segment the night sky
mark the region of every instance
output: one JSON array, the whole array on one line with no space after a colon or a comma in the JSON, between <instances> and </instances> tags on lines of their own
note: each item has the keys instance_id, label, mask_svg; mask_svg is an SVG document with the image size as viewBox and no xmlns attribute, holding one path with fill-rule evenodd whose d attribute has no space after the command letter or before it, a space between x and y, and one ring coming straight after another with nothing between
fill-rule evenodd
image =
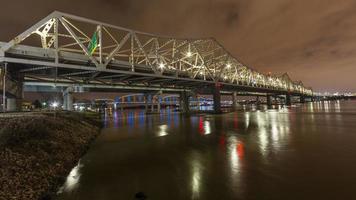
<instances>
[{"instance_id":1,"label":"night sky","mask_svg":"<svg viewBox=\"0 0 356 200\"><path fill-rule=\"evenodd\" d=\"M35 0L0 0L1 9L0 16L0 41L7 41L53 11L57 10L102 21L121 26L147 32L180 37L214 37L221 43L236 57L246 65L265 73L270 72L277 74L288 72L293 80L302 80L306 86L311 86L316 91L356 91L356 0L171 0L87 0L83 1L75 0L45 0L41 1Z\"/></svg>"}]
</instances>

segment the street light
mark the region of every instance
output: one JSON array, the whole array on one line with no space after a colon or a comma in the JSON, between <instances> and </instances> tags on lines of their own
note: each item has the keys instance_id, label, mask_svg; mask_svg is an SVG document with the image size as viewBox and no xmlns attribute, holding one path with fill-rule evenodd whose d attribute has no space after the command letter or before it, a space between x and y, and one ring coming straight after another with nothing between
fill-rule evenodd
<instances>
[{"instance_id":1,"label":"street light","mask_svg":"<svg viewBox=\"0 0 356 200\"><path fill-rule=\"evenodd\" d=\"M163 63L162 63L158 66L162 69L165 67Z\"/></svg>"},{"instance_id":2,"label":"street light","mask_svg":"<svg viewBox=\"0 0 356 200\"><path fill-rule=\"evenodd\" d=\"M189 50L187 53L187 57L191 57L192 55L192 54Z\"/></svg>"},{"instance_id":3,"label":"street light","mask_svg":"<svg viewBox=\"0 0 356 200\"><path fill-rule=\"evenodd\" d=\"M51 108L52 106L55 110L58 106L58 102L54 102L51 104Z\"/></svg>"},{"instance_id":4,"label":"street light","mask_svg":"<svg viewBox=\"0 0 356 200\"><path fill-rule=\"evenodd\" d=\"M54 101L51 105L52 108L53 106L54 114L54 118L56 118L56 109L58 106L59 105L58 102Z\"/></svg>"}]
</instances>

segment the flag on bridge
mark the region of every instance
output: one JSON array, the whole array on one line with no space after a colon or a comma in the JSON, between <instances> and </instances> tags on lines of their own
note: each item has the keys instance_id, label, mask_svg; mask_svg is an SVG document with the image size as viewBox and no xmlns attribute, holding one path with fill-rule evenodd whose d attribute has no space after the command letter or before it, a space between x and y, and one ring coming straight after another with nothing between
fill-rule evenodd
<instances>
[{"instance_id":1,"label":"flag on bridge","mask_svg":"<svg viewBox=\"0 0 356 200\"><path fill-rule=\"evenodd\" d=\"M98 45L98 31L95 31L90 41L88 46L88 50L91 56L94 53Z\"/></svg>"}]
</instances>

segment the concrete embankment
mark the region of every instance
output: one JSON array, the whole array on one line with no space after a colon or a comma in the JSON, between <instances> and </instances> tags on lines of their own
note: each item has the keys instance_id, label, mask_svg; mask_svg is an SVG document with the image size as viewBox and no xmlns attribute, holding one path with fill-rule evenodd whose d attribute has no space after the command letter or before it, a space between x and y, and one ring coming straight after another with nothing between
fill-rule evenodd
<instances>
[{"instance_id":1,"label":"concrete embankment","mask_svg":"<svg viewBox=\"0 0 356 200\"><path fill-rule=\"evenodd\" d=\"M28 113L24 115L17 114L0 116L0 199L4 199L8 200L15 199L19 199L23 200L30 199L50 199L50 197L64 181L66 176L86 151L91 143L99 133L101 124L99 116L93 113L66 113L62 112L55 115L54 117L53 113Z\"/></svg>"}]
</instances>

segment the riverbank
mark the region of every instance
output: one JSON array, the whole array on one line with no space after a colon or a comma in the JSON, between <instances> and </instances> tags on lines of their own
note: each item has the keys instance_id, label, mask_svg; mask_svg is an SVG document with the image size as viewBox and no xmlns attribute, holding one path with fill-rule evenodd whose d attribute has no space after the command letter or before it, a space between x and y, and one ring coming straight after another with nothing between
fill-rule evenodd
<instances>
[{"instance_id":1,"label":"riverbank","mask_svg":"<svg viewBox=\"0 0 356 200\"><path fill-rule=\"evenodd\" d=\"M55 193L60 185L62 185L67 175L70 171L77 163L80 158L87 150L90 144L96 137L99 133L101 124L99 116L94 113L83 113L61 112L55 115L52 113L27 113L23 115L4 115L0 117L0 199L23 199L50 199L51 194Z\"/></svg>"}]
</instances>

